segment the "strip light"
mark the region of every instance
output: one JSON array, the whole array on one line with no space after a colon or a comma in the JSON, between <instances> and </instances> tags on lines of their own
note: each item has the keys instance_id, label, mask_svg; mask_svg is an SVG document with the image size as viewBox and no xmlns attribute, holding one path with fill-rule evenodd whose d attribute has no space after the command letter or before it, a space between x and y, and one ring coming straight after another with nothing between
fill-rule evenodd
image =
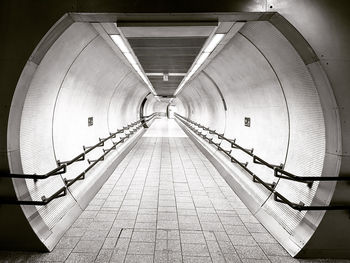
<instances>
[{"instance_id":1,"label":"strip light","mask_svg":"<svg viewBox=\"0 0 350 263\"><path fill-rule=\"evenodd\" d=\"M163 77L164 73L146 73L147 76L156 76ZM168 76L185 76L188 74L184 73L168 73Z\"/></svg>"},{"instance_id":2,"label":"strip light","mask_svg":"<svg viewBox=\"0 0 350 263\"><path fill-rule=\"evenodd\" d=\"M211 53L216 47L218 45L225 35L226 34L215 34L211 39L209 43L206 47L201 53L197 60L194 63L188 74L186 76L182 81L175 92L174 95L175 96L179 93L185 84L193 75L200 67L209 56Z\"/></svg>"},{"instance_id":3,"label":"strip light","mask_svg":"<svg viewBox=\"0 0 350 263\"><path fill-rule=\"evenodd\" d=\"M137 62L133 54L129 49L125 42L121 36L122 35L110 35L110 36L113 41L118 47L123 54L131 65L140 76L142 79L146 84L153 94L153 95L157 95L152 85L149 80L146 76L141 68L141 67Z\"/></svg>"}]
</instances>

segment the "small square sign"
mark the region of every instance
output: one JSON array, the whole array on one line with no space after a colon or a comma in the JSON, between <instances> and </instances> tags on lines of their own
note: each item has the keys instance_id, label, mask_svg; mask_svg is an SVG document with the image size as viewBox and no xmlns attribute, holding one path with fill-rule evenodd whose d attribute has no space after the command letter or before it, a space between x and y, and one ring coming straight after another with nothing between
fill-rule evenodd
<instances>
[{"instance_id":1,"label":"small square sign","mask_svg":"<svg viewBox=\"0 0 350 263\"><path fill-rule=\"evenodd\" d=\"M88 126L92 126L93 124L93 117L88 117Z\"/></svg>"},{"instance_id":2,"label":"small square sign","mask_svg":"<svg viewBox=\"0 0 350 263\"><path fill-rule=\"evenodd\" d=\"M248 127L250 127L251 123L251 121L250 117L245 117L244 121L244 125Z\"/></svg>"}]
</instances>

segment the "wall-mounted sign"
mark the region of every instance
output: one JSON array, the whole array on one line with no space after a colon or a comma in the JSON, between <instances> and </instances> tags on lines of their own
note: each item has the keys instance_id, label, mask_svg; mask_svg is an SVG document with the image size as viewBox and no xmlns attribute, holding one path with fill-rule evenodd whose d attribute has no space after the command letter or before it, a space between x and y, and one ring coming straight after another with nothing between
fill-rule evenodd
<instances>
[{"instance_id":1,"label":"wall-mounted sign","mask_svg":"<svg viewBox=\"0 0 350 263\"><path fill-rule=\"evenodd\" d=\"M244 120L244 125L248 127L250 127L251 123L251 121L250 117L245 117Z\"/></svg>"},{"instance_id":2,"label":"wall-mounted sign","mask_svg":"<svg viewBox=\"0 0 350 263\"><path fill-rule=\"evenodd\" d=\"M93 124L93 117L88 117L88 126L92 126Z\"/></svg>"}]
</instances>

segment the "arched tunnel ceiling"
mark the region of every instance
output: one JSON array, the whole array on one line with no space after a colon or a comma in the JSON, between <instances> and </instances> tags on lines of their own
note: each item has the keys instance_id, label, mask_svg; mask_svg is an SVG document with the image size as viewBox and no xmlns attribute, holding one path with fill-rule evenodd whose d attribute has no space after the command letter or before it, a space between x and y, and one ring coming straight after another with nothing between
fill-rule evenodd
<instances>
[{"instance_id":1,"label":"arched tunnel ceiling","mask_svg":"<svg viewBox=\"0 0 350 263\"><path fill-rule=\"evenodd\" d=\"M168 97L173 96L175 91L190 68L204 44L217 25L217 22L192 22L188 23L184 22L175 22L138 23L128 23L118 23L118 28L123 32L140 63L158 95ZM169 74L168 79L163 79L163 74ZM158 72L157 76L153 75ZM173 75L175 72L176 76Z\"/></svg>"}]
</instances>

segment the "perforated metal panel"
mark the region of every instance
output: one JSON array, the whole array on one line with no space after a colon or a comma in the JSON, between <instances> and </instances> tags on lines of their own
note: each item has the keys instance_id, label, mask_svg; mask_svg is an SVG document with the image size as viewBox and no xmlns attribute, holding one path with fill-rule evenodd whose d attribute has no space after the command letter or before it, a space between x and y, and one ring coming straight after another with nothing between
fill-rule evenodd
<instances>
[{"instance_id":1,"label":"perforated metal panel","mask_svg":"<svg viewBox=\"0 0 350 263\"><path fill-rule=\"evenodd\" d=\"M75 23L67 29L59 39L55 42L41 61L31 83L25 102L22 115L20 138L21 157L24 173L33 174L33 173L44 174L57 167L52 139L53 112L55 104L55 99L65 75L71 64L81 51L97 34L89 25L81 23ZM40 201L42 196L48 197L64 185L60 175L46 180L40 180L35 183L31 180L27 180L27 186L32 199ZM69 196L63 201L55 201L44 207L40 207L38 211L45 223L50 228L61 219L63 213L69 209L71 200ZM64 54L64 57L59 55Z\"/></svg>"},{"instance_id":2,"label":"perforated metal panel","mask_svg":"<svg viewBox=\"0 0 350 263\"><path fill-rule=\"evenodd\" d=\"M315 85L302 59L291 45L277 29L267 22L250 22L240 31L256 45L267 58L276 72L279 78L287 100L290 123L290 138L288 151L285 168L288 171L301 176L321 176L325 152L325 130L322 110ZM284 180L280 180L277 186L276 190L280 192L293 202L299 203L301 201L307 205L310 204L316 191L318 185L316 182L310 190L305 184ZM267 203L267 211L274 214L281 224L291 233L299 223L302 218L304 213L298 212L284 205L269 200Z\"/></svg>"}]
</instances>

